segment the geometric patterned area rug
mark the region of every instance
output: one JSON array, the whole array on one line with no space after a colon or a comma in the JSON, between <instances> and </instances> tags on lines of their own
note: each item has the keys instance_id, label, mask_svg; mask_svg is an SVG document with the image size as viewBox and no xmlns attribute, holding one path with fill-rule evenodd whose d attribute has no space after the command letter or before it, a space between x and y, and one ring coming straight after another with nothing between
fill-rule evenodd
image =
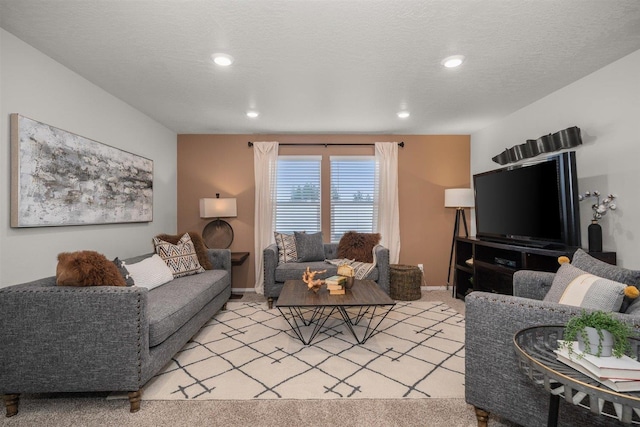
<instances>
[{"instance_id":1,"label":"geometric patterned area rug","mask_svg":"<svg viewBox=\"0 0 640 427\"><path fill-rule=\"evenodd\" d=\"M227 310L218 312L144 389L142 400L199 400L383 398L464 398L464 317L442 302L398 302L378 328L379 332L359 346L340 318L330 318L310 345L303 345L277 309L267 309L266 303L227 302Z\"/></svg>"}]
</instances>

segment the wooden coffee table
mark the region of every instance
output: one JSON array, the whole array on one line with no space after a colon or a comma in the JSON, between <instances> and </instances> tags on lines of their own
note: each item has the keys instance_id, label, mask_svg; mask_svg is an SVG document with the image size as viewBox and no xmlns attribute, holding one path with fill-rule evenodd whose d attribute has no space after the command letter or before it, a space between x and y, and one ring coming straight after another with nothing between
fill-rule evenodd
<instances>
[{"instance_id":1,"label":"wooden coffee table","mask_svg":"<svg viewBox=\"0 0 640 427\"><path fill-rule=\"evenodd\" d=\"M287 280L276 302L276 306L297 336L305 345L309 345L320 331L327 320L337 311L356 340L358 344L363 344L370 338L377 333L377 328L392 309L395 303L373 280L355 280L352 289L347 289L345 295L330 295L328 291L324 286L316 293L308 289L307 285L301 280ZM367 323L358 329L363 329L362 338L358 337L354 326L359 326L360 322ZM313 326L308 338L305 339L303 332L307 332Z\"/></svg>"}]
</instances>

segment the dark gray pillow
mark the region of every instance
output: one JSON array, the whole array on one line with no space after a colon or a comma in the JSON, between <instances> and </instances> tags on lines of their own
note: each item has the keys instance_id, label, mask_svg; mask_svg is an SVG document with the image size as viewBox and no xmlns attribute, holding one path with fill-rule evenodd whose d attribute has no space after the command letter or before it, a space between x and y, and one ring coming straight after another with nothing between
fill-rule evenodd
<instances>
[{"instance_id":1,"label":"dark gray pillow","mask_svg":"<svg viewBox=\"0 0 640 427\"><path fill-rule=\"evenodd\" d=\"M611 280L629 285L632 285L640 289L640 271L636 271L609 264L592 257L582 249L579 249L574 253L571 265L589 273Z\"/></svg>"},{"instance_id":2,"label":"dark gray pillow","mask_svg":"<svg viewBox=\"0 0 640 427\"><path fill-rule=\"evenodd\" d=\"M324 249L322 237L322 232L312 234L301 232L294 232L296 246L297 250L298 262L318 261L322 261L325 259L324 254Z\"/></svg>"},{"instance_id":3,"label":"dark gray pillow","mask_svg":"<svg viewBox=\"0 0 640 427\"><path fill-rule=\"evenodd\" d=\"M125 280L126 286L132 286L135 284L134 281L129 272L125 266L125 262L121 261L117 256L113 261L122 276Z\"/></svg>"}]
</instances>

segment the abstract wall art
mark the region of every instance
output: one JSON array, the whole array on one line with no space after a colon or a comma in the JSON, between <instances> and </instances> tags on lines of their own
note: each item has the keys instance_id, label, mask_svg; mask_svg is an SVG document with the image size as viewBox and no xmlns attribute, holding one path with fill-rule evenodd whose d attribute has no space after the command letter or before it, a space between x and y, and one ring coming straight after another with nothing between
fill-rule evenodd
<instances>
[{"instance_id":1,"label":"abstract wall art","mask_svg":"<svg viewBox=\"0 0 640 427\"><path fill-rule=\"evenodd\" d=\"M11 227L35 227L103 224L153 221L153 161L145 158L25 117L18 114L11 114Z\"/></svg>"}]
</instances>

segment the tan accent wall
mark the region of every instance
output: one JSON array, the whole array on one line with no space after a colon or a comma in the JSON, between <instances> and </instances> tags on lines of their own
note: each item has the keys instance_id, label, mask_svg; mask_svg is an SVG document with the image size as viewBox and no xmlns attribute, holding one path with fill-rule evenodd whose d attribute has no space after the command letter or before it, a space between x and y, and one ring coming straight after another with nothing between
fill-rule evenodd
<instances>
[{"instance_id":1,"label":"tan accent wall","mask_svg":"<svg viewBox=\"0 0 640 427\"><path fill-rule=\"evenodd\" d=\"M399 148L399 191L401 244L400 263L413 265L424 264L426 286L445 286L446 282L455 210L444 208L444 188L470 187L470 137L465 135L303 135L282 134L278 135L178 135L177 191L178 197L177 231L202 231L209 221L199 218L199 199L220 193L220 197L236 197L238 217L229 219L235 235L231 250L252 252L244 265L233 267L233 288L251 290L255 283L254 270L255 257L262 254L254 254L254 194L253 149L248 147L247 141L277 141L281 143L372 143L378 141L405 141L405 148ZM374 155L373 146L354 147L348 146L296 146L281 146L279 154L304 154L323 155L322 188L329 188L329 155ZM323 191L322 224L326 241L329 235L328 191Z\"/></svg>"}]
</instances>

